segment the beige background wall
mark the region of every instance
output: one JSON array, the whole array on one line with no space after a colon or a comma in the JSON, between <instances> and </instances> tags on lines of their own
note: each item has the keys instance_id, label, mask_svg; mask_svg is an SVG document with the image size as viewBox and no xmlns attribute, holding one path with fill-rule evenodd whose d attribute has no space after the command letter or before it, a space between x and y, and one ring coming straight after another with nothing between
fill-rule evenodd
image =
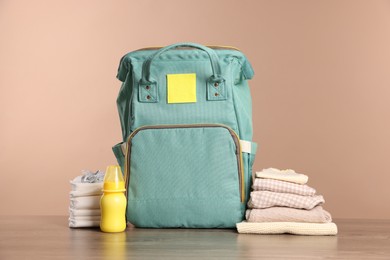
<instances>
[{"instance_id":1,"label":"beige background wall","mask_svg":"<svg viewBox=\"0 0 390 260\"><path fill-rule=\"evenodd\" d=\"M337 218L390 218L390 7L390 1L235 1L187 0L141 1L37 1L2 0L0 6L0 214L67 215L69 180L78 175L81 169L102 169L115 162L110 148L122 138L115 103L120 84L115 77L118 63L122 55L132 50L147 46L166 45L181 41L238 46L249 57L256 72L255 78L250 82L253 96L255 139L261 145L254 167L258 170L267 167L291 168L309 175L309 184L326 197L325 207Z\"/></svg>"}]
</instances>

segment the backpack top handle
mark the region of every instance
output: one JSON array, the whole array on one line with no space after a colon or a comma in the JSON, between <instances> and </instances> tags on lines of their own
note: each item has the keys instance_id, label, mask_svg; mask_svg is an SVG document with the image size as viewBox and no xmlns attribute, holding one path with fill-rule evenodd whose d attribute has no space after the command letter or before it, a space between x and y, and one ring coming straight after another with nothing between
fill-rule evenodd
<instances>
[{"instance_id":1,"label":"backpack top handle","mask_svg":"<svg viewBox=\"0 0 390 260\"><path fill-rule=\"evenodd\" d=\"M173 44L165 47L156 52L152 55L143 63L142 72L141 85L152 84L153 82L150 73L150 69L152 61L157 57L166 52L173 49L181 47L188 47L197 49L202 50L207 53L209 57L212 69L213 74L208 81L215 83L220 83L224 81L222 75L218 57L214 50L208 47L199 44L193 43L176 43L178 44Z\"/></svg>"}]
</instances>

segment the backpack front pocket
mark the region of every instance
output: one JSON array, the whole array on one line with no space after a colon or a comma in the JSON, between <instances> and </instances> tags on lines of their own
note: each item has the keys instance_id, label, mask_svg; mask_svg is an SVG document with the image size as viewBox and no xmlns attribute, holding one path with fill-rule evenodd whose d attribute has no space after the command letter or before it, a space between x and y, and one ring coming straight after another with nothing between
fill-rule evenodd
<instances>
[{"instance_id":1,"label":"backpack front pocket","mask_svg":"<svg viewBox=\"0 0 390 260\"><path fill-rule=\"evenodd\" d=\"M138 227L196 227L200 228L229 227L235 227L236 223L242 221L245 197L243 169L239 139L233 130L226 126L215 124L195 125L169 125L145 126L137 129L129 136L127 144L126 177L128 204L126 214L128 221Z\"/></svg>"}]
</instances>

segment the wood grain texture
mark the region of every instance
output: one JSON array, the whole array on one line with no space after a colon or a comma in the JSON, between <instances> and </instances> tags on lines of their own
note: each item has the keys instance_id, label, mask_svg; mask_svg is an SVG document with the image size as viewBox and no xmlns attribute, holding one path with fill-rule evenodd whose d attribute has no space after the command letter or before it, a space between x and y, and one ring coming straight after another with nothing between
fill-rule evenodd
<instances>
[{"instance_id":1,"label":"wood grain texture","mask_svg":"<svg viewBox=\"0 0 390 260\"><path fill-rule=\"evenodd\" d=\"M321 236L317 237L286 235L262 235L238 234L235 230L169 229L137 229L129 226L126 232L111 234L102 232L98 229L69 229L67 225L67 218L50 216L34 217L29 216L19 217L1 216L0 221L0 260L17 259L390 259L390 220L335 220L339 228L339 236Z\"/></svg>"}]
</instances>

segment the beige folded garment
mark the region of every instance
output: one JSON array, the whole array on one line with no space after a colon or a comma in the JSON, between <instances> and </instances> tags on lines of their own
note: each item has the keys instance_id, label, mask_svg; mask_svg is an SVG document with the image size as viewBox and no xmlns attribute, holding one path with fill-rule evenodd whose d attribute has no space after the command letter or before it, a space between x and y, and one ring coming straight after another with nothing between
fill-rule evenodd
<instances>
[{"instance_id":1,"label":"beige folded garment","mask_svg":"<svg viewBox=\"0 0 390 260\"><path fill-rule=\"evenodd\" d=\"M286 193L281 193L266 191L252 191L250 197L248 204L248 208L259 208L257 209L273 207L275 206L288 207L300 209L311 209L320 204L325 202L323 197L321 195L309 196L303 196L294 194Z\"/></svg>"},{"instance_id":2,"label":"beige folded garment","mask_svg":"<svg viewBox=\"0 0 390 260\"><path fill-rule=\"evenodd\" d=\"M236 224L237 229L239 233L267 234L280 234L287 233L299 235L336 235L338 231L337 227L335 223L309 223L287 222L275 222L253 223L249 223L245 221Z\"/></svg>"},{"instance_id":3,"label":"beige folded garment","mask_svg":"<svg viewBox=\"0 0 390 260\"><path fill-rule=\"evenodd\" d=\"M311 210L297 209L285 207L273 207L262 209L248 209L246 212L246 218L248 222L293 222L316 223L328 223L332 221L330 213L325 210L321 206L317 206Z\"/></svg>"},{"instance_id":4,"label":"beige folded garment","mask_svg":"<svg viewBox=\"0 0 390 260\"><path fill-rule=\"evenodd\" d=\"M100 209L100 202L101 196L87 196L85 197L81 197L71 198L70 201L70 207L74 209Z\"/></svg>"},{"instance_id":5,"label":"beige folded garment","mask_svg":"<svg viewBox=\"0 0 390 260\"><path fill-rule=\"evenodd\" d=\"M100 216L98 217L93 217L89 218L85 217L81 217L69 218L69 227L73 228L80 227L99 227L100 225Z\"/></svg>"},{"instance_id":6,"label":"beige folded garment","mask_svg":"<svg viewBox=\"0 0 390 260\"><path fill-rule=\"evenodd\" d=\"M283 181L270 179L256 178L255 178L253 186L252 185L253 190L258 191L264 190L267 191L286 193L290 193L300 195L307 196L311 196L315 195L316 191L315 189L308 186L304 184L299 184Z\"/></svg>"},{"instance_id":7,"label":"beige folded garment","mask_svg":"<svg viewBox=\"0 0 390 260\"><path fill-rule=\"evenodd\" d=\"M267 168L269 169L264 169L260 172L256 172L256 177L259 178L263 178L272 179L290 182L301 184L306 184L308 180L308 176L307 176L303 174L297 173L293 170L290 169L286 170L281 170L274 168Z\"/></svg>"},{"instance_id":8,"label":"beige folded garment","mask_svg":"<svg viewBox=\"0 0 390 260\"><path fill-rule=\"evenodd\" d=\"M100 216L101 214L101 213L100 209L75 209L71 207L69 207L69 216L72 217L89 216Z\"/></svg>"}]
</instances>

